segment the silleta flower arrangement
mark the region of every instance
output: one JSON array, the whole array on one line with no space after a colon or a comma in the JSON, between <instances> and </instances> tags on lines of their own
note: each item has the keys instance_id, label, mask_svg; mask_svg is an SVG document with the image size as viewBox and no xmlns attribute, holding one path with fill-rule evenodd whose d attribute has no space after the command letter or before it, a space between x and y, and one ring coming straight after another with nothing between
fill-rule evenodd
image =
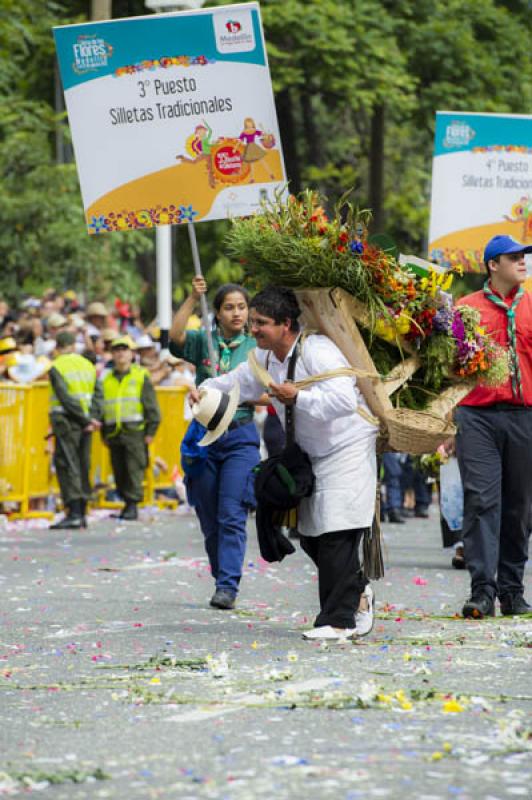
<instances>
[{"instance_id":1,"label":"silleta flower arrangement","mask_svg":"<svg viewBox=\"0 0 532 800\"><path fill-rule=\"evenodd\" d=\"M501 385L509 378L509 367L506 352L481 329L478 311L466 306L456 307L449 292L456 269L445 270L432 264L422 268L399 262L393 254L368 238L369 211L356 211L345 195L336 204L332 217L328 217L316 191L307 190L298 197L277 195L274 201L264 201L262 212L252 217L234 220L226 241L229 254L243 263L247 283L257 290L270 282L295 288L341 287L363 304L365 310L366 342L377 369L384 375L402 359L404 350L418 354L423 367L409 383L406 395L416 387L429 396L452 382L480 382L491 385ZM425 405L418 397L401 398L402 403L414 407Z\"/></svg>"}]
</instances>

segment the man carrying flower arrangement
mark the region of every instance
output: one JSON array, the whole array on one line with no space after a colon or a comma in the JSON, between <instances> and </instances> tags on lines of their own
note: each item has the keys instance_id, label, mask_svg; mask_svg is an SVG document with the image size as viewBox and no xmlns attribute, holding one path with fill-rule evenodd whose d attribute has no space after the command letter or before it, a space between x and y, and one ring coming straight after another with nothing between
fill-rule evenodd
<instances>
[{"instance_id":1,"label":"man carrying flower arrangement","mask_svg":"<svg viewBox=\"0 0 532 800\"><path fill-rule=\"evenodd\" d=\"M488 242L483 257L489 277L482 290L466 296L457 303L478 309L481 325L508 352L510 376L506 383L496 387L479 384L463 399L456 411L455 417L458 428L456 448L464 489L464 512L463 533L465 558L471 577L471 597L463 606L463 617L481 618L495 614L495 600L498 596L502 615L527 614L532 608L524 599L524 570L528 555L528 526L532 497L532 296L522 287L526 277L525 254L532 252L532 246L526 246L505 235L497 235Z\"/></svg>"},{"instance_id":2,"label":"man carrying flower arrangement","mask_svg":"<svg viewBox=\"0 0 532 800\"><path fill-rule=\"evenodd\" d=\"M298 525L302 548L313 560L318 570L320 609L314 628L304 634L304 638L318 640L344 640L369 633L373 623L373 593L362 573L359 558L359 549L363 535L373 522L376 488L376 464L375 447L377 430L352 375L331 377L302 390L295 383L335 370L349 368L348 362L333 342L324 335L308 335L302 344L298 319L301 313L294 291L270 285L255 296L250 303L250 330L257 342L256 360L264 373L265 369L274 381L268 386L271 401L285 428L288 408L292 408L295 422L295 441L309 457L315 477L315 486L311 496L300 500ZM245 362L226 375L204 381L201 387L214 387L227 393L238 382L241 401L257 401L265 390L249 363ZM288 382L287 375L296 351L294 382ZM191 402L197 402L199 395L191 391Z\"/></svg>"}]
</instances>

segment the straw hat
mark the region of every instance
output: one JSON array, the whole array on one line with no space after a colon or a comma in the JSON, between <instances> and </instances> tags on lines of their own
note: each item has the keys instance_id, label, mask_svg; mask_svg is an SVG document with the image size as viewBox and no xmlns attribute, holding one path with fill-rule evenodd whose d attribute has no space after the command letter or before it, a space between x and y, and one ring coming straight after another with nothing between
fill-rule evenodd
<instances>
[{"instance_id":1,"label":"straw hat","mask_svg":"<svg viewBox=\"0 0 532 800\"><path fill-rule=\"evenodd\" d=\"M49 328L59 328L65 326L68 322L67 318L61 314L57 312L53 312L47 319L47 324Z\"/></svg>"},{"instance_id":2,"label":"straw hat","mask_svg":"<svg viewBox=\"0 0 532 800\"><path fill-rule=\"evenodd\" d=\"M147 334L142 334L136 341L136 345L137 349L146 349L154 347L155 343L151 337L151 336Z\"/></svg>"},{"instance_id":3,"label":"straw hat","mask_svg":"<svg viewBox=\"0 0 532 800\"><path fill-rule=\"evenodd\" d=\"M94 301L89 304L87 308L86 313L87 317L95 316L106 317L108 313L106 308L104 304L98 301Z\"/></svg>"},{"instance_id":4,"label":"straw hat","mask_svg":"<svg viewBox=\"0 0 532 800\"><path fill-rule=\"evenodd\" d=\"M198 443L199 446L206 446L213 443L227 431L236 411L239 402L240 388L238 382L228 394L214 388L204 388L199 390L200 396L199 402L192 405L192 413L197 422L208 429L205 435Z\"/></svg>"},{"instance_id":5,"label":"straw hat","mask_svg":"<svg viewBox=\"0 0 532 800\"><path fill-rule=\"evenodd\" d=\"M8 368L8 374L10 378L18 383L30 383L37 380L42 376L48 372L53 363L45 356L36 357L32 354L19 354L16 364Z\"/></svg>"}]
</instances>

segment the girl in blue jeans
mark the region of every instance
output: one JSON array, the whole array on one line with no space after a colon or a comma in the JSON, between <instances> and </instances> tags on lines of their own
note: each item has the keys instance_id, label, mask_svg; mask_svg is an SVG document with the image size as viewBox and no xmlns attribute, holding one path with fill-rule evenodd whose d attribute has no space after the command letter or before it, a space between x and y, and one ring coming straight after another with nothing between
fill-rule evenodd
<instances>
[{"instance_id":1,"label":"girl in blue jeans","mask_svg":"<svg viewBox=\"0 0 532 800\"><path fill-rule=\"evenodd\" d=\"M216 590L210 601L211 606L222 609L233 609L242 573L247 538L246 527L248 510L255 505L252 481L252 470L260 460L258 432L253 420L254 407L246 404L239 406L227 432L207 448L207 456L197 470L186 478L188 501L195 508L205 540L205 546L215 583ZM213 301L216 325L212 333L214 348L217 357L216 374L223 374L235 369L240 363L247 360L248 352L256 347L255 339L247 333L248 297L246 290L235 284L226 284L219 289ZM170 333L170 353L195 365L197 386L212 375L209 358L206 333L202 330L186 330L186 324L202 294L208 290L203 278L195 277L192 282L192 292L175 315Z\"/></svg>"}]
</instances>

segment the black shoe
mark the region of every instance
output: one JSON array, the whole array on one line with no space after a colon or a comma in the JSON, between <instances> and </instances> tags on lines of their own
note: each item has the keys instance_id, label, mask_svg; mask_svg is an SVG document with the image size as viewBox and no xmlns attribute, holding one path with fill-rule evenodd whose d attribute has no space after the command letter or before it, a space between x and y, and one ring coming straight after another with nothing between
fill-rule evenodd
<instances>
[{"instance_id":1,"label":"black shoe","mask_svg":"<svg viewBox=\"0 0 532 800\"><path fill-rule=\"evenodd\" d=\"M474 595L465 603L462 610L462 614L464 618L482 619L488 616L495 616L495 610L494 601L486 595L482 594L483 595Z\"/></svg>"},{"instance_id":2,"label":"black shoe","mask_svg":"<svg viewBox=\"0 0 532 800\"><path fill-rule=\"evenodd\" d=\"M421 508L415 510L414 515L415 517L427 519L429 518L429 513L428 509Z\"/></svg>"},{"instance_id":3,"label":"black shoe","mask_svg":"<svg viewBox=\"0 0 532 800\"><path fill-rule=\"evenodd\" d=\"M230 592L223 590L217 590L213 596L210 601L210 606L215 608L222 609L233 609L235 604L235 598Z\"/></svg>"},{"instance_id":4,"label":"black shoe","mask_svg":"<svg viewBox=\"0 0 532 800\"><path fill-rule=\"evenodd\" d=\"M388 512L388 520L390 523L401 524L405 524L405 521L400 513L398 509L393 509Z\"/></svg>"},{"instance_id":5,"label":"black shoe","mask_svg":"<svg viewBox=\"0 0 532 800\"><path fill-rule=\"evenodd\" d=\"M126 502L126 504L120 513L119 516L120 519L128 521L134 521L138 519L138 513L137 504L134 502Z\"/></svg>"},{"instance_id":6,"label":"black shoe","mask_svg":"<svg viewBox=\"0 0 532 800\"><path fill-rule=\"evenodd\" d=\"M50 529L58 530L69 529L74 529L78 530L86 526L82 517L78 515L66 515L63 519L56 523L51 525Z\"/></svg>"},{"instance_id":7,"label":"black shoe","mask_svg":"<svg viewBox=\"0 0 532 800\"><path fill-rule=\"evenodd\" d=\"M409 518L413 518L415 515L414 509L410 508L406 508L402 507L404 508L399 509L399 512L403 518L407 519Z\"/></svg>"},{"instance_id":8,"label":"black shoe","mask_svg":"<svg viewBox=\"0 0 532 800\"><path fill-rule=\"evenodd\" d=\"M454 569L461 570L465 570L467 565L464 556L464 548L460 546L456 548L455 553L452 559L451 564Z\"/></svg>"},{"instance_id":9,"label":"black shoe","mask_svg":"<svg viewBox=\"0 0 532 800\"><path fill-rule=\"evenodd\" d=\"M532 607L527 603L522 595L506 595L500 598L500 603L501 613L505 616L514 616L528 614L532 614Z\"/></svg>"}]
</instances>

